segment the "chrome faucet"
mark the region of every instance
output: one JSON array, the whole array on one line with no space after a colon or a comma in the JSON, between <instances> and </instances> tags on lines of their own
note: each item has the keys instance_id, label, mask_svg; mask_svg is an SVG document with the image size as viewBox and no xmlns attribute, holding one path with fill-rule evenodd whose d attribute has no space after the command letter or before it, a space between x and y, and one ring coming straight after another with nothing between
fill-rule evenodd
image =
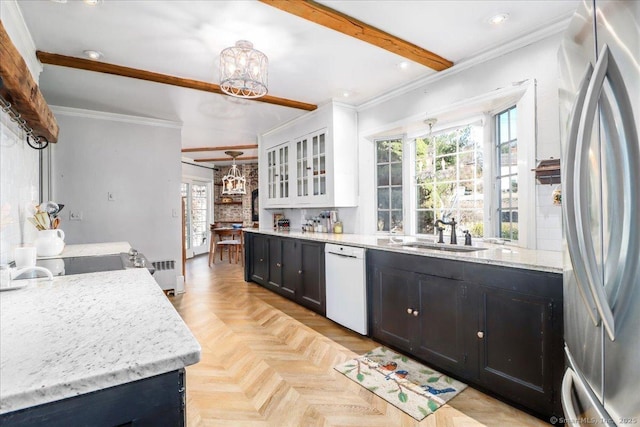
<instances>
[{"instance_id":1,"label":"chrome faucet","mask_svg":"<svg viewBox=\"0 0 640 427\"><path fill-rule=\"evenodd\" d=\"M439 233L439 238L438 243L444 243L443 238L442 231L443 233L444 228L439 225L450 225L451 229L450 244L457 244L456 227L455 229L456 223L455 218L452 217L450 221L446 222L441 219L436 220L435 225L436 229Z\"/></svg>"}]
</instances>

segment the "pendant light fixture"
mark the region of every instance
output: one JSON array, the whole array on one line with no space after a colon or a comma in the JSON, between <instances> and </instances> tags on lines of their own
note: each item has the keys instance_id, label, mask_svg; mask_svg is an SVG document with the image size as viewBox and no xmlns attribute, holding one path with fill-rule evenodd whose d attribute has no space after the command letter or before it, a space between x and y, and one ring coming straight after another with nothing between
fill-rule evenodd
<instances>
[{"instance_id":1,"label":"pendant light fixture","mask_svg":"<svg viewBox=\"0 0 640 427\"><path fill-rule=\"evenodd\" d=\"M235 162L237 157L243 154L243 152L237 151L226 151L225 153L233 158L232 166L228 173L222 178L222 195L242 195L246 194L246 178L242 175Z\"/></svg>"},{"instance_id":2,"label":"pendant light fixture","mask_svg":"<svg viewBox=\"0 0 640 427\"><path fill-rule=\"evenodd\" d=\"M258 98L267 94L267 75L268 59L265 54L257 50L253 49L253 44L245 40L241 40L236 43L234 47L230 47L223 50L220 55L220 87L222 91L231 96L242 98Z\"/></svg>"}]
</instances>

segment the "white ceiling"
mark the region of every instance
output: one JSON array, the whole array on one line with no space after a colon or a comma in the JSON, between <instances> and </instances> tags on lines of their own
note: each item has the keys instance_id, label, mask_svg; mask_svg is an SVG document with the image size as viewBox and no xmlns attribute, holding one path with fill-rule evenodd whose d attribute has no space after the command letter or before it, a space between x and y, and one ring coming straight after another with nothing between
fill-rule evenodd
<instances>
[{"instance_id":1,"label":"white ceiling","mask_svg":"<svg viewBox=\"0 0 640 427\"><path fill-rule=\"evenodd\" d=\"M218 62L220 51L241 39L249 40L269 57L269 95L320 105L332 99L356 105L436 72L411 61L408 69L402 70L397 66L404 58L256 1L104 0L96 7L77 0L67 2L20 0L19 4L38 50L78 57L87 49L102 51L105 62L219 84ZM41 90L49 104L171 120L183 123L183 148L256 143L256 135L305 113L301 110L105 74L47 65L40 77ZM339 1L321 1L328 6L458 63L564 19L575 10L580 0L483 1L479 0L365 0ZM510 19L500 26L489 25L487 19L499 12L509 13ZM224 157L221 151L185 153L190 159ZM257 156L256 150L245 150L245 156Z\"/></svg>"}]
</instances>

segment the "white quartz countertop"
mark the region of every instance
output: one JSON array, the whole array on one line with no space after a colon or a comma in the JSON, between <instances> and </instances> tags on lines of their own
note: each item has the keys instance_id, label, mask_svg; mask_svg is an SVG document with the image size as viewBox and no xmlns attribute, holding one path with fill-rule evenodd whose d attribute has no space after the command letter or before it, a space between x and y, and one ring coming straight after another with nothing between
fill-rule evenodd
<instances>
[{"instance_id":1,"label":"white quartz countertop","mask_svg":"<svg viewBox=\"0 0 640 427\"><path fill-rule=\"evenodd\" d=\"M449 252L438 250L403 246L404 243L410 243L419 240L415 237L405 236L393 236L321 233L294 231L277 231L257 229L243 229L248 232L319 241L327 243L341 244L362 247L369 249L383 250L409 254L426 256L518 268L555 273L562 273L563 265L561 252L524 249L514 246L474 242L474 245L488 249L471 252Z\"/></svg>"},{"instance_id":2,"label":"white quartz countertop","mask_svg":"<svg viewBox=\"0 0 640 427\"><path fill-rule=\"evenodd\" d=\"M79 395L176 370L199 362L201 347L146 268L124 270L55 277L52 283L45 279L27 280L25 288L0 292L0 414Z\"/></svg>"},{"instance_id":3,"label":"white quartz countertop","mask_svg":"<svg viewBox=\"0 0 640 427\"><path fill-rule=\"evenodd\" d=\"M38 257L38 259L59 258L67 258L85 256L95 256L116 254L129 251L131 247L128 242L109 242L107 243L75 244L65 245L62 253L52 257Z\"/></svg>"}]
</instances>

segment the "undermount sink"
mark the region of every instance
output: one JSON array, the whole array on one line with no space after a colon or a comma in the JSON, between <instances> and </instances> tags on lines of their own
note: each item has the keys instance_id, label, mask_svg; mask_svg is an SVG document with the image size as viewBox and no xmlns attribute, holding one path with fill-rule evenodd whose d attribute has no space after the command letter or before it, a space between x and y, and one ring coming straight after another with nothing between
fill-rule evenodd
<instances>
[{"instance_id":1,"label":"undermount sink","mask_svg":"<svg viewBox=\"0 0 640 427\"><path fill-rule=\"evenodd\" d=\"M452 252L471 252L485 250L488 248L475 247L473 246L467 246L451 245L434 243L424 242L412 242L410 243L406 243L401 246L408 247L428 249L445 251Z\"/></svg>"}]
</instances>

